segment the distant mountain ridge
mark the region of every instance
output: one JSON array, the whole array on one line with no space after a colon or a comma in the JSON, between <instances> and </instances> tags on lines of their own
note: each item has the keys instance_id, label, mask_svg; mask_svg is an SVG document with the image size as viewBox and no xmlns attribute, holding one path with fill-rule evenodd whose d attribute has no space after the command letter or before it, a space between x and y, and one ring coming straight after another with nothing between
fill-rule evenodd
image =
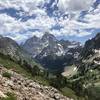
<instances>
[{"instance_id":1,"label":"distant mountain ridge","mask_svg":"<svg viewBox=\"0 0 100 100\"><path fill-rule=\"evenodd\" d=\"M43 38L39 38L35 36L34 36L26 41L23 45L24 50L25 50L34 58L45 67L48 69L48 68L51 69L55 69L55 71L58 67L58 69L62 69L65 66L73 63L74 60L77 59L78 56L82 48L81 44L79 42L73 41L72 42L67 40L59 40L53 35L49 33L45 33L42 37Z\"/></svg>"},{"instance_id":2,"label":"distant mountain ridge","mask_svg":"<svg viewBox=\"0 0 100 100\"><path fill-rule=\"evenodd\" d=\"M91 69L95 70L93 69L99 69L100 67L100 33L98 33L95 37L87 41L86 42L84 48L83 48L81 53L80 54L79 58L78 58L80 62L80 65L79 63L80 67L80 70L84 72L90 70Z\"/></svg>"},{"instance_id":3,"label":"distant mountain ridge","mask_svg":"<svg viewBox=\"0 0 100 100\"><path fill-rule=\"evenodd\" d=\"M25 51L21 46L17 44L17 42L8 37L6 37L0 36L0 53L8 56L15 61L17 62L21 61L20 62L22 61L23 63L24 60L28 62L30 65L35 63L35 62L28 53L28 52Z\"/></svg>"},{"instance_id":4,"label":"distant mountain ridge","mask_svg":"<svg viewBox=\"0 0 100 100\"><path fill-rule=\"evenodd\" d=\"M29 62L29 63L33 63L34 61L34 59L39 63L43 65L46 69L55 70L59 71L58 70L62 71L64 67L68 65L73 64L73 63L77 58L82 48L79 42L74 42L76 41L71 42L67 40L68 41L63 40L59 40L53 35L49 33L47 33L43 35L42 38L37 38L39 37L34 36L26 41L24 44L24 45L21 46L16 43L17 42L11 39L12 38L0 36L0 53L3 53L5 55L9 55L12 59L16 61L25 60Z\"/></svg>"}]
</instances>

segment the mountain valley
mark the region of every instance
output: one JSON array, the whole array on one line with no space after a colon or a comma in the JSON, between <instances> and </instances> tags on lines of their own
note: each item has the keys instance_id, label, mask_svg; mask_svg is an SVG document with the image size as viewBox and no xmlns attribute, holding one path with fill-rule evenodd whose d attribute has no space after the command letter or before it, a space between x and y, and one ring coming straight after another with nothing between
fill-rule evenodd
<instances>
[{"instance_id":1,"label":"mountain valley","mask_svg":"<svg viewBox=\"0 0 100 100\"><path fill-rule=\"evenodd\" d=\"M100 0L0 0L0 100L100 100Z\"/></svg>"},{"instance_id":2,"label":"mountain valley","mask_svg":"<svg viewBox=\"0 0 100 100\"><path fill-rule=\"evenodd\" d=\"M4 70L4 76L1 72L1 77L4 83L0 83L0 87L5 89L1 91L1 88L0 91L0 97L3 96L3 98L10 97L7 94L9 91L6 91L5 83L6 85L7 83L7 88L9 87L10 92L11 97L13 92L16 95L18 100L24 100L22 96L27 93L29 93L28 94L25 100L76 100L99 100L100 98L99 94L100 92L100 44L99 46L100 40L100 33L99 33L93 38L87 41L86 42L84 46L81 46L80 43L73 41L73 42L62 40L58 40L52 35L47 33L40 39L35 36L30 39L27 40L24 45L19 45L13 40L7 37L4 37L0 36L0 71ZM39 84L40 88L35 90L38 92L34 97L36 99L31 99L33 98L31 93L29 89L32 89L28 86L29 87L23 87L21 91L16 94L18 92L14 89L12 89L15 83L12 83L12 78L17 79L18 77L20 78L22 77L23 82L25 79L23 78L27 78L27 81L35 82L37 82L32 85L35 86L34 84ZM57 91L57 98L53 96L53 99L50 95L52 94L56 95L55 91ZM52 88L53 87L57 88L58 90L52 91ZM24 84L21 80L22 84L22 85L19 84L20 88ZM48 94L46 98L45 94L46 96L45 91L47 91ZM27 91L25 92L22 91L23 89L27 89ZM47 90L43 89L47 86L48 92ZM12 73L17 74L14 76L11 74ZM44 91L42 95L41 93L42 89ZM31 95L30 99L29 99L28 95ZM16 80L19 82L21 79ZM11 84L10 88L8 85ZM22 93L19 97L20 92ZM49 92L51 90L50 94L49 96ZM62 94L59 94L61 91ZM13 100L17 100L15 99L10 99ZM55 71L51 71L51 69L53 70ZM59 90L60 91L58 94L58 91ZM50 89L49 86L51 86L51 87ZM17 82L16 85L18 85ZM56 69L56 74L55 72ZM33 92L36 93L35 91ZM2 99L5 100L7 99Z\"/></svg>"}]
</instances>

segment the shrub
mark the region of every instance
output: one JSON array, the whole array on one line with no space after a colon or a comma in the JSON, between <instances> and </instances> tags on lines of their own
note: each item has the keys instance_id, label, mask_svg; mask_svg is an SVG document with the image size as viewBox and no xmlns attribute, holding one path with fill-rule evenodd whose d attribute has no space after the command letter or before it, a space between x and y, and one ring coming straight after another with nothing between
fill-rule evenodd
<instances>
[{"instance_id":1,"label":"shrub","mask_svg":"<svg viewBox=\"0 0 100 100\"><path fill-rule=\"evenodd\" d=\"M11 78L11 74L7 72L4 72L3 75L3 77L6 77L10 79Z\"/></svg>"},{"instance_id":2,"label":"shrub","mask_svg":"<svg viewBox=\"0 0 100 100\"><path fill-rule=\"evenodd\" d=\"M7 95L7 98L3 98L0 100L17 100L16 96L15 95L15 94L9 92L5 95Z\"/></svg>"}]
</instances>

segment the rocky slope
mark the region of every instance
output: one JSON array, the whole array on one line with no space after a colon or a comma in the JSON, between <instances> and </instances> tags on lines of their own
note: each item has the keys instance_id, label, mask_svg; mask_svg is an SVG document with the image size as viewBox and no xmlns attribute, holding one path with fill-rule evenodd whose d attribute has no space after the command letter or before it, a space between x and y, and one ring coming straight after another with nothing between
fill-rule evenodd
<instances>
[{"instance_id":1,"label":"rocky slope","mask_svg":"<svg viewBox=\"0 0 100 100\"><path fill-rule=\"evenodd\" d=\"M7 98L9 96L6 94L10 93L14 94L16 98L16 100L74 100L69 98L68 98L62 95L59 91L54 88L50 86L44 86L35 82L36 81L30 80L27 78L25 78L19 74L18 74L13 70L8 70L2 66L1 68L0 66L0 100L3 98ZM7 77L7 74L5 77L4 74L5 72L10 74L10 77Z\"/></svg>"},{"instance_id":2,"label":"rocky slope","mask_svg":"<svg viewBox=\"0 0 100 100\"><path fill-rule=\"evenodd\" d=\"M0 36L0 52L6 55L10 55L13 59L13 57L20 58L18 56L22 53L17 51L21 49L20 48L17 43L13 40L7 37L4 37Z\"/></svg>"},{"instance_id":3,"label":"rocky slope","mask_svg":"<svg viewBox=\"0 0 100 100\"><path fill-rule=\"evenodd\" d=\"M100 67L100 33L98 33L95 37L87 41L86 42L84 47L79 57L79 63L80 61L79 67L80 65L80 70L84 69L83 70L95 69L95 68L99 69Z\"/></svg>"},{"instance_id":4,"label":"rocky slope","mask_svg":"<svg viewBox=\"0 0 100 100\"><path fill-rule=\"evenodd\" d=\"M86 42L84 47L79 57L79 61L77 63L78 70L79 74L77 78L76 76L76 79L73 80L77 80L76 83L76 85L77 83L79 88L79 84L82 88L84 90L86 91L81 91L81 92L79 91L81 90L75 89L76 91L78 90L78 94L79 93L83 93L83 95L87 95L88 96L88 100L100 100L100 33L98 33L95 37L87 41ZM79 83L80 83L82 84L80 85Z\"/></svg>"},{"instance_id":5,"label":"rocky slope","mask_svg":"<svg viewBox=\"0 0 100 100\"><path fill-rule=\"evenodd\" d=\"M57 68L61 70L65 65L67 65L72 64L75 59L77 59L78 56L82 48L80 45L80 43L78 42L73 41L73 42L63 40L59 40L53 35L49 33L45 33L42 37L43 38L39 38L35 36L29 39L24 43L23 48L39 62L45 67L50 69L54 69L56 70Z\"/></svg>"},{"instance_id":6,"label":"rocky slope","mask_svg":"<svg viewBox=\"0 0 100 100\"><path fill-rule=\"evenodd\" d=\"M26 61L31 65L36 64L35 62L28 53L28 52L25 51L20 45L16 43L17 42L11 39L11 38L0 36L0 53L6 55L7 55L13 60L17 62L21 61L19 62L23 61L22 62L25 60Z\"/></svg>"}]
</instances>

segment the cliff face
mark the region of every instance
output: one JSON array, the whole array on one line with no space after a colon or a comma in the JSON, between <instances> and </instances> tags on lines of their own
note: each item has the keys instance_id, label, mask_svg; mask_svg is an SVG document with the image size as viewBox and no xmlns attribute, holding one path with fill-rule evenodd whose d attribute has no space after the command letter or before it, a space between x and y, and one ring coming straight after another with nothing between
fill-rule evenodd
<instances>
[{"instance_id":1,"label":"cliff face","mask_svg":"<svg viewBox=\"0 0 100 100\"><path fill-rule=\"evenodd\" d=\"M15 72L11 70L7 70L6 68L2 67L0 67L0 100L3 98L7 98L10 96L7 94L11 94L15 95L16 100L73 100L66 97L61 94L60 93L59 91L54 88L50 86L44 86L32 80L30 80L26 78L25 78L19 74L18 74ZM7 73L9 73L9 75L7 76ZM10 74L10 77L8 77L9 76ZM6 72L6 76L5 74Z\"/></svg>"},{"instance_id":2,"label":"cliff face","mask_svg":"<svg viewBox=\"0 0 100 100\"><path fill-rule=\"evenodd\" d=\"M86 42L81 54L81 57L86 58L86 57L90 56L90 55L95 53L95 50L99 50L100 48L100 33L98 33L95 37L87 41Z\"/></svg>"},{"instance_id":3,"label":"cliff face","mask_svg":"<svg viewBox=\"0 0 100 100\"><path fill-rule=\"evenodd\" d=\"M79 58L80 60L79 59L80 63L81 64L78 63L80 67L80 70L84 71L84 72L88 70L93 69L91 70L98 69L99 71L100 67L100 33L98 33L95 37L87 41L86 42L84 47L81 53Z\"/></svg>"}]
</instances>

